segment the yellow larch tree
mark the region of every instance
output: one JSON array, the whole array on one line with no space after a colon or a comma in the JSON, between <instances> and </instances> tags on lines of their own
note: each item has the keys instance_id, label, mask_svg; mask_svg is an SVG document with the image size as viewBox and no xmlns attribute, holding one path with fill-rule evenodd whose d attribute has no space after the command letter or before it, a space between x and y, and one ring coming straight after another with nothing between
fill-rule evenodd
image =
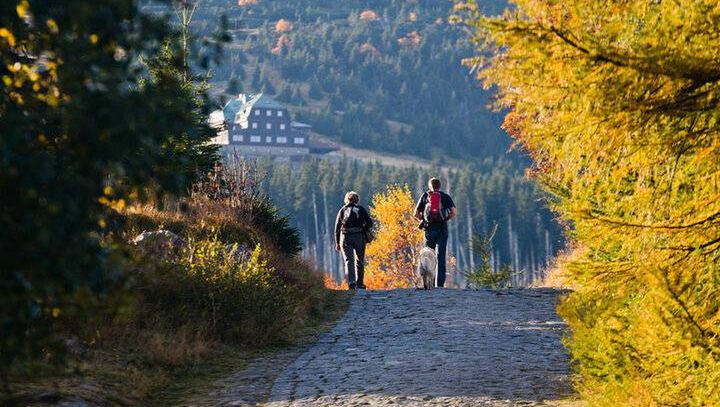
<instances>
[{"instance_id":1,"label":"yellow larch tree","mask_svg":"<svg viewBox=\"0 0 720 407\"><path fill-rule=\"evenodd\" d=\"M415 286L414 260L423 242L423 233L418 227L418 222L413 216L414 203L408 186L389 185L384 192L378 193L373 197L370 213L377 222L376 239L368 246L366 255L367 261L365 282L367 287L373 289L384 289L408 287Z\"/></svg>"}]
</instances>

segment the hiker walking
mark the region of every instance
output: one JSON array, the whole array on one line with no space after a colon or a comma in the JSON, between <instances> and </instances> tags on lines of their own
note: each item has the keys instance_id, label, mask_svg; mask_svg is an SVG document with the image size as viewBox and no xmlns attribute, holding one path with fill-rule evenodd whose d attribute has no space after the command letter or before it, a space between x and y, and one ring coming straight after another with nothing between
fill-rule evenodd
<instances>
[{"instance_id":1,"label":"hiker walking","mask_svg":"<svg viewBox=\"0 0 720 407\"><path fill-rule=\"evenodd\" d=\"M437 251L437 287L444 287L446 276L446 254L448 235L448 227L447 222L456 215L456 207L451 197L440 190L441 186L440 180L436 178L431 178L428 183L429 191L425 192L418 201L415 210L415 217L421 221L420 227L424 230L425 236L425 246Z\"/></svg>"},{"instance_id":2,"label":"hiker walking","mask_svg":"<svg viewBox=\"0 0 720 407\"><path fill-rule=\"evenodd\" d=\"M339 210L336 221L335 228L336 251L342 251L345 269L347 276L349 289L365 289L364 282L364 262L365 248L373 223L366 209L359 205L359 196L356 192L353 191L346 193L344 201L345 205Z\"/></svg>"}]
</instances>

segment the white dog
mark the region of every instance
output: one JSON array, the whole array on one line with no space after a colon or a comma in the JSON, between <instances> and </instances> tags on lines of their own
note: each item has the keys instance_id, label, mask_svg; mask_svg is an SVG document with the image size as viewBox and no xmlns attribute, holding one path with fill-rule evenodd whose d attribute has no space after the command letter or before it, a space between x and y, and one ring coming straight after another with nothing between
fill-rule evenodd
<instances>
[{"instance_id":1,"label":"white dog","mask_svg":"<svg viewBox=\"0 0 720 407\"><path fill-rule=\"evenodd\" d=\"M434 249L423 247L419 254L417 271L423 283L423 288L426 290L434 288L435 282L437 263L437 257Z\"/></svg>"}]
</instances>

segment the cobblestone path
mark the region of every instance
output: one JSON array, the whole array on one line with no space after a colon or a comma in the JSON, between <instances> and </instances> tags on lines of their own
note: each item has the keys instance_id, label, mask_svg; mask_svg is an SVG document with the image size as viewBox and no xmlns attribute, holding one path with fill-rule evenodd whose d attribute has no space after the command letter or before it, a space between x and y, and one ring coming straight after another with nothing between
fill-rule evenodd
<instances>
[{"instance_id":1,"label":"cobblestone path","mask_svg":"<svg viewBox=\"0 0 720 407\"><path fill-rule=\"evenodd\" d=\"M554 311L559 291L548 289L525 289L504 291L432 290L360 291L353 299L349 310L335 327L283 369L273 384L267 405L272 407L289 406L356 406L360 405L453 406L534 406L555 405L555 401L571 395L567 357L560 342L565 326Z\"/></svg>"}]
</instances>

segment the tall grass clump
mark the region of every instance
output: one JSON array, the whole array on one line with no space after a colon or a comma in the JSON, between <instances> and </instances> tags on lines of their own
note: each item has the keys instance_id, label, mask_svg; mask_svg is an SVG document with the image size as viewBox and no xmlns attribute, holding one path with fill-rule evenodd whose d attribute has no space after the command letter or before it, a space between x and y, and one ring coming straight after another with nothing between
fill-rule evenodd
<instances>
[{"instance_id":1,"label":"tall grass clump","mask_svg":"<svg viewBox=\"0 0 720 407\"><path fill-rule=\"evenodd\" d=\"M124 223L125 233L128 237L140 232L141 228L155 229L169 227L182 239L179 250L162 253L138 247L138 272L132 281L142 299L142 309L151 324L159 323L171 331L189 324L200 327L211 340L257 346L289 341L297 330L318 314L325 294L323 276L296 256L300 248L298 233L258 189L262 176L251 164L239 161L231 166L219 167L203 182L196 184L190 197L162 211L148 207L129 212Z\"/></svg>"},{"instance_id":2,"label":"tall grass clump","mask_svg":"<svg viewBox=\"0 0 720 407\"><path fill-rule=\"evenodd\" d=\"M254 345L262 345L286 339L296 326L292 303L296 294L292 286L286 284L275 269L270 265L260 245L250 252L240 252L236 244L230 247L225 243L216 239L190 241L180 256L174 261L162 264L142 276L138 285L146 311L156 315L170 331L189 324L200 326L210 338L232 343L242 343Z\"/></svg>"},{"instance_id":3,"label":"tall grass clump","mask_svg":"<svg viewBox=\"0 0 720 407\"><path fill-rule=\"evenodd\" d=\"M509 110L503 126L531 156L535 163L532 173L553 196L552 205L567 222L573 250L559 263L566 285L574 288L559 308L572 330L567 342L579 374L577 389L592 406L720 406L720 166L720 44L717 40L720 12L716 0L681 0L673 2L574 0L559 2L516 0L513 7L497 19L483 16L475 0L457 4L482 51L480 57L469 60L486 86L496 86L499 106Z\"/></svg>"}]
</instances>

